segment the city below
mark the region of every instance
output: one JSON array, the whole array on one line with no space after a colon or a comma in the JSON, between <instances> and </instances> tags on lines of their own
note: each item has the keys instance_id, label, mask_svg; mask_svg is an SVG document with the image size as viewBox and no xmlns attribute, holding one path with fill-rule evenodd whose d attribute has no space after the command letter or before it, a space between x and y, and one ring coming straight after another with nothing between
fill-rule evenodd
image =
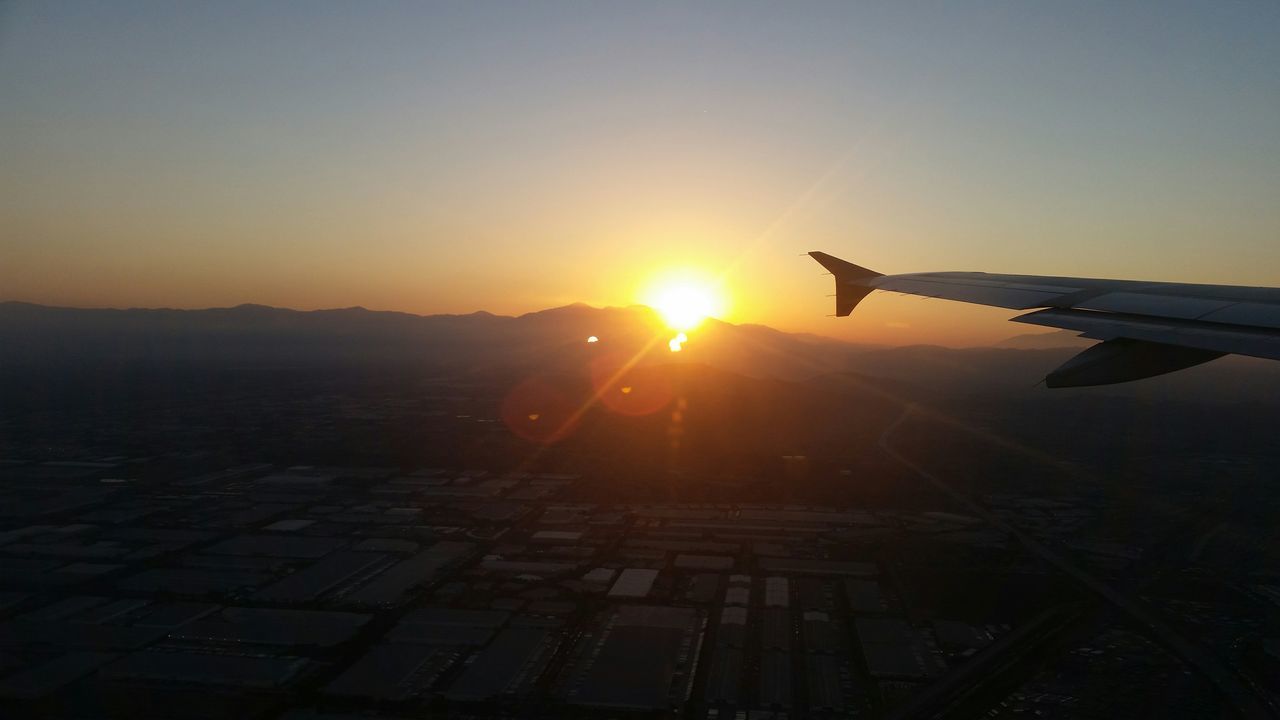
<instances>
[{"instance_id":1,"label":"city below","mask_svg":"<svg viewBox=\"0 0 1280 720\"><path fill-rule=\"evenodd\" d=\"M9 349L0 386L0 709L12 717L313 718L372 717L653 718L760 720L767 718L1267 717L1280 698L1280 588L1274 531L1280 451L1255 431L1280 421L1276 403L1247 397L1277 380L1272 364L1227 363L1102 394L1056 394L1022 382L1076 349L867 348L710 320L672 353L644 309L560 308L523 316L418 317L353 310L306 314L258 307L203 311L87 311L0 305L0 338Z\"/></svg>"},{"instance_id":2,"label":"city below","mask_svg":"<svg viewBox=\"0 0 1280 720\"><path fill-rule=\"evenodd\" d=\"M1216 531L1206 518L1175 512L1178 540L1133 537L1133 528L1114 525L1088 496L1001 491L968 500L898 450L892 435L913 416L911 406L882 427L878 450L920 476L902 500L843 507L800 503L650 502L604 499L590 474L486 468L295 466L268 463L210 464L211 453L4 461L0 505L0 698L14 715L328 718L381 716L766 718L923 717L985 714L990 717L1216 716L1237 699L1247 714L1252 697L1231 697L1251 677L1254 691L1275 698L1276 645L1218 648L1240 663L1227 670L1159 637L1166 622L1196 636L1197 647L1229 644L1280 604L1276 581L1223 582L1178 563L1205 552ZM386 417L386 404L343 401L334 413L347 418ZM494 429L483 416L433 414L437 427ZM1129 605L1140 596L1166 619L1148 621ZM859 470L836 468L835 481L857 484ZM316 426L341 425L311 406ZM783 464L805 470L810 458L789 455Z\"/></svg>"}]
</instances>

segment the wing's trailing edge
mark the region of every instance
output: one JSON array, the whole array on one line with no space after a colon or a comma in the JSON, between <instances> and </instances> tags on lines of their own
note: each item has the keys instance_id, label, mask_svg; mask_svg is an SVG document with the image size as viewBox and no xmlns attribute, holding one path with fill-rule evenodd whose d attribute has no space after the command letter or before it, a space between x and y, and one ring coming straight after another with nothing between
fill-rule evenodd
<instances>
[{"instance_id":1,"label":"wing's trailing edge","mask_svg":"<svg viewBox=\"0 0 1280 720\"><path fill-rule=\"evenodd\" d=\"M836 277L836 315L847 316L866 295L877 289L1018 310L1039 310L1015 317L1014 321L1078 331L1083 336L1102 341L1054 371L1045 379L1050 388L1110 384L1159 375L1205 362L1229 353L1280 360L1280 288L1230 286L963 272L944 272L884 275L816 250L809 254Z\"/></svg>"}]
</instances>

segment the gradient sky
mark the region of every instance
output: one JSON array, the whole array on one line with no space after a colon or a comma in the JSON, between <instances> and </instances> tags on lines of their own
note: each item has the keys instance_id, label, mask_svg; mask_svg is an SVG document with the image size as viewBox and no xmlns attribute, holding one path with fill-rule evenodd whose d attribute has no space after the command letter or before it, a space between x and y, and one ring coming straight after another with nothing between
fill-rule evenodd
<instances>
[{"instance_id":1,"label":"gradient sky","mask_svg":"<svg viewBox=\"0 0 1280 720\"><path fill-rule=\"evenodd\" d=\"M572 302L630 305L653 276L680 266L723 276L731 304L727 319L864 341L978 344L1024 332L1005 311L876 294L851 318L832 320L829 279L801 251L821 249L884 272L977 270L1280 286L1280 4L1272 2L680 3L141 3L0 2L0 298L66 305L204 307L254 302L299 308L359 306L424 313L486 310L514 314Z\"/></svg>"}]
</instances>

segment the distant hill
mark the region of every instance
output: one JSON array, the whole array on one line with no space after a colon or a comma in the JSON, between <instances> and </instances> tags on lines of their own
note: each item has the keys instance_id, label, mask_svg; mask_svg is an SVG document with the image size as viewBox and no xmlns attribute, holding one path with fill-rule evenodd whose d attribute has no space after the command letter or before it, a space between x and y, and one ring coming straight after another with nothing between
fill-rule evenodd
<instances>
[{"instance_id":1,"label":"distant hill","mask_svg":"<svg viewBox=\"0 0 1280 720\"><path fill-rule=\"evenodd\" d=\"M546 371L581 367L599 357L642 365L698 364L747 377L802 380L847 373L893 381L898 392L922 398L980 393L1018 396L1046 391L1037 384L1049 372L1091 342L1065 331L1012 337L995 347L958 349L932 346L881 347L848 343L813 335L788 333L764 326L708 320L692 333L680 353L672 353L667 345L674 333L646 306L599 308L577 304L510 317L481 312L465 315L419 315L354 308L300 311L254 305L198 310L146 309L77 309L0 302L0 369L78 367L101 369L160 368L350 369L392 368L439 374L481 374L537 368ZM1280 364L1230 356L1201 367L1137 383L1068 391L1140 397L1146 394L1176 393L1227 402L1280 396Z\"/></svg>"},{"instance_id":2,"label":"distant hill","mask_svg":"<svg viewBox=\"0 0 1280 720\"><path fill-rule=\"evenodd\" d=\"M1268 430L1280 422L1280 363L1231 357L1159 378L1100 388L1046 390L1039 380L1079 350L1071 346L1044 349L863 346L760 326L709 321L693 332L679 354L668 351L671 332L648 307L602 308L574 305L511 317L487 314L421 316L353 308L304 312L250 305L208 310L85 310L3 302L0 306L0 457L92 457L93 452L149 454L170 449L219 447L251 458L314 462L489 463L497 456L513 462L529 454L524 430L578 426L558 447L640 490L674 467L702 477L749 478L764 499L789 496L776 478L815 479L840 467L869 480L840 490L838 498L914 492L912 484L887 481L897 472L875 448L880 435L910 402L923 409L914 431L920 451L943 450L974 477L1002 481L1044 477L1046 457L1107 473L1116 457L1126 458L1126 472L1154 477L1217 466L1188 464L1188 456L1280 459L1280 444ZM1008 447L1035 449L1041 459L1010 469ZM823 471L809 474L792 467L802 455ZM675 466L667 463L678 426L681 452Z\"/></svg>"},{"instance_id":3,"label":"distant hill","mask_svg":"<svg viewBox=\"0 0 1280 720\"><path fill-rule=\"evenodd\" d=\"M144 309L77 309L0 302L0 367L90 362L112 364L171 364L289 366L340 364L407 365L448 370L496 368L530 364L553 366L560 362L578 363L584 354L622 354L643 363L696 362L756 377L801 378L847 369L850 357L869 348L810 335L787 334L767 327L708 320L693 333L678 355L667 348L674 335L648 307L598 308L578 304L510 317L484 313L422 316L357 308L300 311L252 305L200 310Z\"/></svg>"}]
</instances>

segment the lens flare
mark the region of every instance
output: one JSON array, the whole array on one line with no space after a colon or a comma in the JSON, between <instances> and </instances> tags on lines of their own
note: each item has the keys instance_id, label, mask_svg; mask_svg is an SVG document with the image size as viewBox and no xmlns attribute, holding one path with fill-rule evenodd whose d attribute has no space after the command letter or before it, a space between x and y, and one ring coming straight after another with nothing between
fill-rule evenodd
<instances>
[{"instance_id":1,"label":"lens flare","mask_svg":"<svg viewBox=\"0 0 1280 720\"><path fill-rule=\"evenodd\" d=\"M674 396L669 375L663 368L647 366L628 366L626 356L619 354L610 354L599 357L589 365L594 390L602 405L612 412L629 416L641 416L653 414L667 406Z\"/></svg>"},{"instance_id":2,"label":"lens flare","mask_svg":"<svg viewBox=\"0 0 1280 720\"><path fill-rule=\"evenodd\" d=\"M580 393L553 378L534 377L525 380L510 391L502 403L501 416L504 423L514 434L526 440L541 444L550 444L566 438L576 429L577 421L575 411Z\"/></svg>"}]
</instances>

